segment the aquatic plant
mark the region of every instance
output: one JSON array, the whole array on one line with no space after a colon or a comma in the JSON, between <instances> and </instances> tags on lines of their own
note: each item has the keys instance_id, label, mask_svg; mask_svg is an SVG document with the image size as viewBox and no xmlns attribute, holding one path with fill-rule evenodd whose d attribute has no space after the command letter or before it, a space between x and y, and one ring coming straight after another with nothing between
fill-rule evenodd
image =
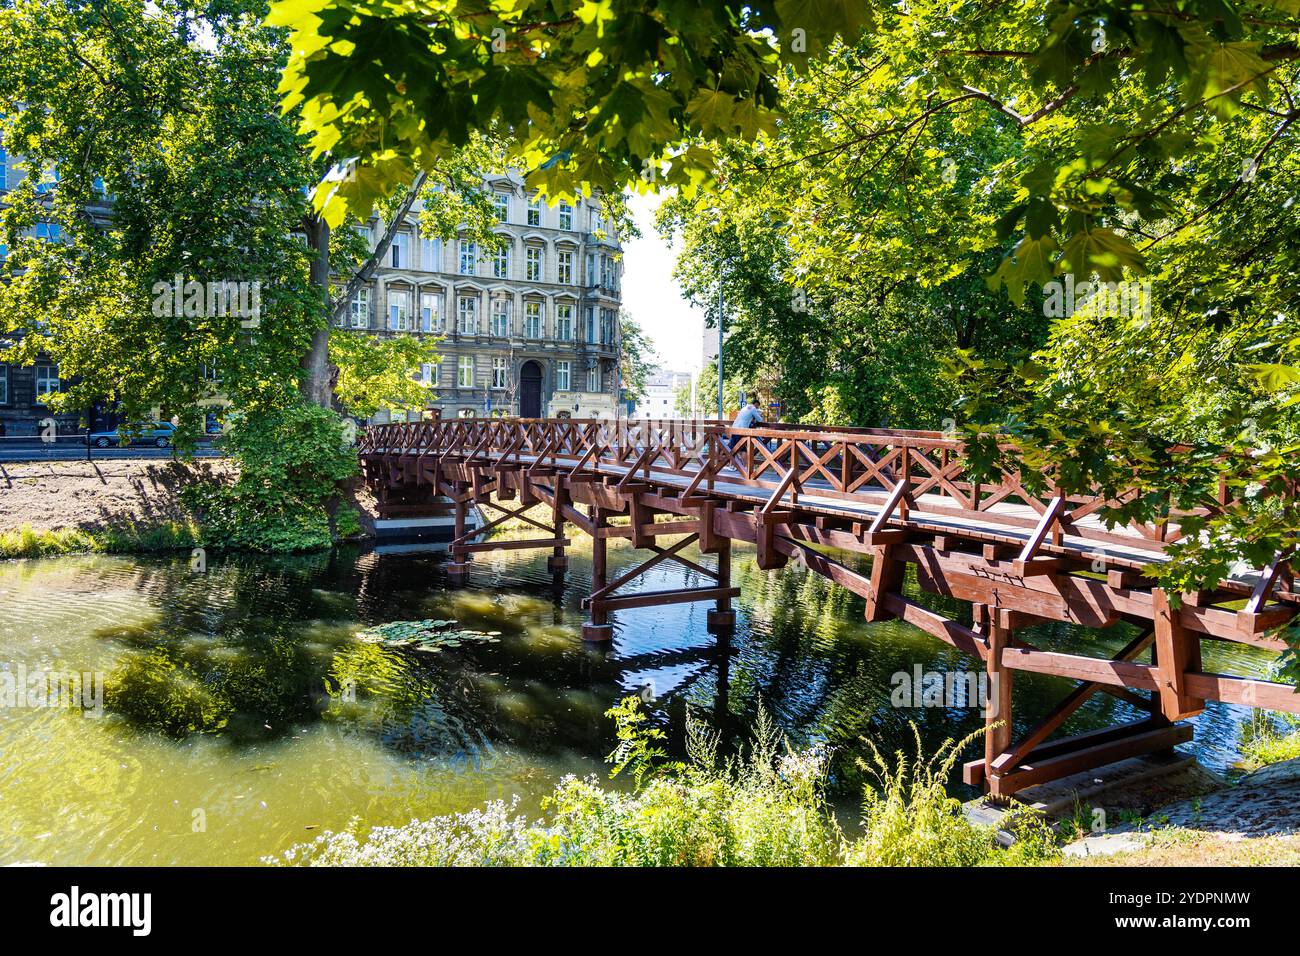
<instances>
[{"instance_id":1,"label":"aquatic plant","mask_svg":"<svg viewBox=\"0 0 1300 956\"><path fill-rule=\"evenodd\" d=\"M454 620L427 619L418 621L397 621L371 627L357 633L357 638L369 643L380 643L396 647L412 647L418 651L438 652L446 648L456 648L467 644L499 642L501 631L482 631L453 628L458 622Z\"/></svg>"}]
</instances>

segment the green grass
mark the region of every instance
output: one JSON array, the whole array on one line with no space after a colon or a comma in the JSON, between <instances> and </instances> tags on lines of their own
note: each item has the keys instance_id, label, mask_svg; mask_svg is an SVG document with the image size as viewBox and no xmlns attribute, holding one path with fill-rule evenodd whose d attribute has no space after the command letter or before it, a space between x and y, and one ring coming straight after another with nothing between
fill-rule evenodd
<instances>
[{"instance_id":1,"label":"green grass","mask_svg":"<svg viewBox=\"0 0 1300 956\"><path fill-rule=\"evenodd\" d=\"M1251 771L1300 756L1300 723L1288 715L1281 726L1269 715L1256 711L1250 723L1243 728L1241 769Z\"/></svg>"},{"instance_id":2,"label":"green grass","mask_svg":"<svg viewBox=\"0 0 1300 956\"><path fill-rule=\"evenodd\" d=\"M25 525L15 531L0 532L0 559L35 558L88 553L147 553L191 548L202 542L200 527L194 521L168 521L144 526L136 525L100 530L87 530L72 528L52 530L37 530Z\"/></svg>"},{"instance_id":3,"label":"green grass","mask_svg":"<svg viewBox=\"0 0 1300 956\"><path fill-rule=\"evenodd\" d=\"M793 751L761 713L757 735L745 758L718 761L716 739L690 724L687 763L667 761L661 746L663 733L649 724L633 697L609 712L619 724L619 747L611 757L616 774L624 772L639 783L633 791L610 789L593 778L565 777L545 801L543 819L530 820L518 811L518 802L493 801L478 809L392 827L365 828L357 821L346 831L327 834L264 862L283 865L470 866L693 866L1012 865L1054 861L1059 853L1051 831L1034 818L1017 825L1020 838L1010 851L997 847L994 828L970 822L942 785L965 741L949 743L933 758L922 756L918 734L915 755L887 758L872 747L870 767L878 771L880 787L865 794L862 835L849 840L824 798L829 754L824 748Z\"/></svg>"}]
</instances>

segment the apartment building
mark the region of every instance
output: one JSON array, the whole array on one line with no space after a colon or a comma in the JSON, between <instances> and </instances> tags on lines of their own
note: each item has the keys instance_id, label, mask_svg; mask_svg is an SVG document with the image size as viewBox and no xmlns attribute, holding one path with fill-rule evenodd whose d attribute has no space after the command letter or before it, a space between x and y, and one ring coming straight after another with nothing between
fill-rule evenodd
<instances>
[{"instance_id":1,"label":"apartment building","mask_svg":"<svg viewBox=\"0 0 1300 956\"><path fill-rule=\"evenodd\" d=\"M637 402L631 416L638 419L670 419L680 417L675 409L676 392L680 388L690 386L691 376L690 372L676 372L657 367L646 378L644 394Z\"/></svg>"},{"instance_id":2,"label":"apartment building","mask_svg":"<svg viewBox=\"0 0 1300 956\"><path fill-rule=\"evenodd\" d=\"M618 239L594 199L548 204L526 191L519 176L488 177L504 249L483 249L467 238L446 242L420 234L417 207L400 227L373 281L354 297L340 324L378 335L438 335L441 361L421 371L430 391L426 408L379 413L375 421L434 414L442 416L613 417L620 388L618 367L622 264ZM366 227L372 250L386 226L374 218Z\"/></svg>"}]
</instances>

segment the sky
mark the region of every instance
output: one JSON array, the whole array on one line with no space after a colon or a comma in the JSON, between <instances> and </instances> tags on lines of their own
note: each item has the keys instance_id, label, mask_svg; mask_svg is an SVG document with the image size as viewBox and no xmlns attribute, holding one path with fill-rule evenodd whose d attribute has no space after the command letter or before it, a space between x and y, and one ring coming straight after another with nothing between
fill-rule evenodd
<instances>
[{"instance_id":1,"label":"sky","mask_svg":"<svg viewBox=\"0 0 1300 956\"><path fill-rule=\"evenodd\" d=\"M645 330L653 343L660 364L670 371L689 372L698 370L702 362L703 312L686 301L672 275L675 253L674 247L659 236L654 227L654 214L661 200L657 195L632 195L629 200L630 211L642 233L642 239L624 241L624 271L622 285L623 305Z\"/></svg>"}]
</instances>

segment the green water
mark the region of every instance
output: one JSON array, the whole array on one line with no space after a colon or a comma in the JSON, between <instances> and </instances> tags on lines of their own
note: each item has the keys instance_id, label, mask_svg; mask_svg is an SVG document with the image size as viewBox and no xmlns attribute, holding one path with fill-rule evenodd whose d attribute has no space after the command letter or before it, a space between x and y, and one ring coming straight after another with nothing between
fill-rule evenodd
<instances>
[{"instance_id":1,"label":"green water","mask_svg":"<svg viewBox=\"0 0 1300 956\"><path fill-rule=\"evenodd\" d=\"M565 582L557 585L545 570L545 553L501 552L476 562L468 588L448 589L439 556L353 552L289 559L212 558L199 574L185 560L90 557L0 563L0 669L102 675L108 690L101 717L72 708L0 707L0 863L95 864L245 864L356 820L390 825L517 795L528 813L563 774L604 774L614 732L603 712L622 696L641 691L679 749L688 711L720 732L726 747L740 746L764 706L797 746L821 741L835 747L834 782L837 804L849 818L861 785L854 762L863 735L889 750L907 741L914 720L929 747L982 726L983 718L970 706L911 708L891 704L896 672L977 670L979 664L901 622L864 623L862 601L799 568L760 573L746 550L737 550L738 624L733 636L721 640L705 631L705 604L620 611L616 639L603 649L582 644L580 603L589 581L589 552L576 541ZM354 633L368 624L423 618L455 618L467 627L502 631L501 643L463 647L434 655L359 642ZM1196 722L1195 754L1219 770L1234 760L1245 709L1213 704ZM1017 675L1016 726L1024 730L1048 711L1072 683L1037 675ZM1028 638L1041 646L1099 652L1123 646L1131 631L1102 635L1062 626L1035 629ZM1207 646L1207 669L1263 676L1272 656L1242 646ZM1137 715L1128 705L1098 694L1066 726L1075 732ZM644 578L644 590L703 583L690 569L662 568ZM620 544L611 546L611 574L638 563L640 556ZM962 608L926 597L929 605L958 616Z\"/></svg>"}]
</instances>

